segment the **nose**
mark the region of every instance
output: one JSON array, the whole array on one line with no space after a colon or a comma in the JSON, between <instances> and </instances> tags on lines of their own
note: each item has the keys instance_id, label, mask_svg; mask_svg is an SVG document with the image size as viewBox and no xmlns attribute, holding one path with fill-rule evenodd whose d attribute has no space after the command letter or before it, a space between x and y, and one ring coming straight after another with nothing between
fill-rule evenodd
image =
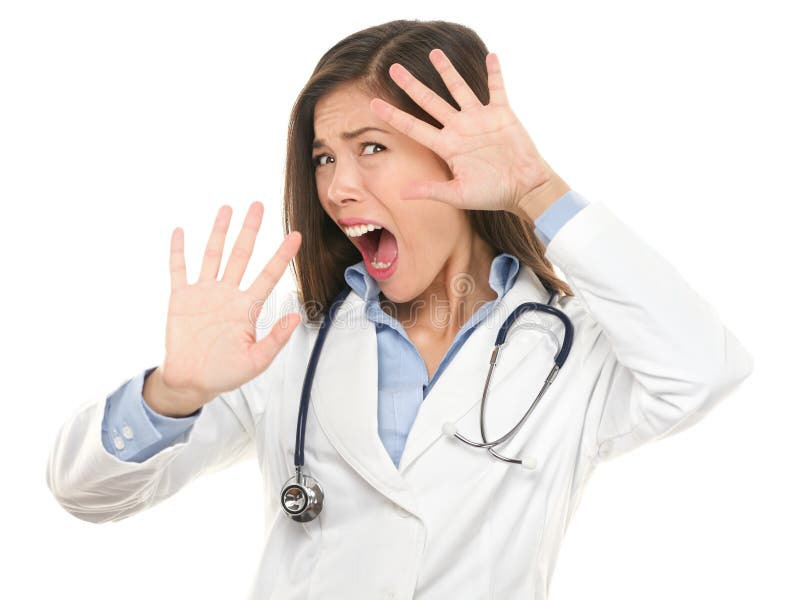
<instances>
[{"instance_id":1,"label":"nose","mask_svg":"<svg viewBox=\"0 0 800 600\"><path fill-rule=\"evenodd\" d=\"M340 205L350 202L359 201L363 198L363 183L361 175L356 165L346 159L338 160L332 165L333 172L328 185L327 195L329 202Z\"/></svg>"}]
</instances>

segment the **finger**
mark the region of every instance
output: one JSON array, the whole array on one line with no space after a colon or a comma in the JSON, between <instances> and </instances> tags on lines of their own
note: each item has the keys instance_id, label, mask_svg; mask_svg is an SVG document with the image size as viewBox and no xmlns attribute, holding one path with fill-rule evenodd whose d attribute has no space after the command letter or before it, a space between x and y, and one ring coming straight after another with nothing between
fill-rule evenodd
<instances>
[{"instance_id":1,"label":"finger","mask_svg":"<svg viewBox=\"0 0 800 600\"><path fill-rule=\"evenodd\" d=\"M500 67L499 59L495 53L489 53L486 58L486 62L488 75L488 86L490 95L489 104L507 105L508 101Z\"/></svg>"},{"instance_id":2,"label":"finger","mask_svg":"<svg viewBox=\"0 0 800 600\"><path fill-rule=\"evenodd\" d=\"M260 340L251 347L250 352L252 362L257 373L260 373L270 365L281 349L285 346L294 330L301 321L301 315L298 313L290 313L279 318L266 337Z\"/></svg>"},{"instance_id":3,"label":"finger","mask_svg":"<svg viewBox=\"0 0 800 600\"><path fill-rule=\"evenodd\" d=\"M263 204L259 202L253 202L250 207L246 216L241 230L231 251L223 276L222 281L228 282L238 287L251 257L258 231L262 222L263 212Z\"/></svg>"},{"instance_id":4,"label":"finger","mask_svg":"<svg viewBox=\"0 0 800 600\"><path fill-rule=\"evenodd\" d=\"M458 113L456 109L432 90L421 82L408 71L405 67L398 63L395 63L390 66L389 72L393 79L415 102L440 123L445 124L449 116Z\"/></svg>"},{"instance_id":5,"label":"finger","mask_svg":"<svg viewBox=\"0 0 800 600\"><path fill-rule=\"evenodd\" d=\"M459 183L453 180L445 182L429 181L413 182L405 187L401 195L402 200L429 199L447 203L458 208L462 208L462 193Z\"/></svg>"},{"instance_id":6,"label":"finger","mask_svg":"<svg viewBox=\"0 0 800 600\"><path fill-rule=\"evenodd\" d=\"M247 291L247 293L254 296L258 299L266 299L272 292L275 286L280 279L289 263L295 256L301 244L302 238L301 234L297 231L291 231L284 239L276 252Z\"/></svg>"},{"instance_id":7,"label":"finger","mask_svg":"<svg viewBox=\"0 0 800 600\"><path fill-rule=\"evenodd\" d=\"M439 142L441 130L399 109L379 98L373 98L369 106L377 116L399 131L431 149L441 156L442 149Z\"/></svg>"},{"instance_id":8,"label":"finger","mask_svg":"<svg viewBox=\"0 0 800 600\"><path fill-rule=\"evenodd\" d=\"M199 281L216 281L223 252L226 234L228 229L232 212L232 208L227 205L223 205L219 210L208 241L199 277Z\"/></svg>"},{"instance_id":9,"label":"finger","mask_svg":"<svg viewBox=\"0 0 800 600\"><path fill-rule=\"evenodd\" d=\"M450 60L441 49L435 48L429 54L429 58L436 68L453 97L459 105L462 111L482 105L480 101L452 64Z\"/></svg>"},{"instance_id":10,"label":"finger","mask_svg":"<svg viewBox=\"0 0 800 600\"><path fill-rule=\"evenodd\" d=\"M169 263L170 267L171 289L173 291L187 286L185 258L184 257L184 238L182 228L177 228L173 230L171 238L170 259Z\"/></svg>"}]
</instances>

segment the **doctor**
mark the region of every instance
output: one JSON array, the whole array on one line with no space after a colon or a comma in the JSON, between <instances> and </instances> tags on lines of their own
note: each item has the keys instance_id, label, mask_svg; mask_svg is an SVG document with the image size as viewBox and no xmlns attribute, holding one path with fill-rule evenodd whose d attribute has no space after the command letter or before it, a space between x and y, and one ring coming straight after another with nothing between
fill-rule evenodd
<instances>
[{"instance_id":1,"label":"doctor","mask_svg":"<svg viewBox=\"0 0 800 600\"><path fill-rule=\"evenodd\" d=\"M446 22L397 21L366 29L341 41L323 56L293 110L290 122L285 209L287 237L248 290L238 290L262 220L262 204L252 204L220 281L216 278L232 211L226 205L218 212L196 284L186 282L182 229L173 231L170 257L171 287L164 363L139 374L106 399L87 402L63 425L50 455L46 480L57 500L76 517L96 523L126 518L175 494L193 478L255 455L263 472L270 526L251 598L382 598L432 600L443 598L545 598L562 538L596 464L692 425L752 372L752 357L677 271L604 206L572 191L543 158L508 104L498 59L470 28ZM523 467L459 442L452 433L481 440L481 398L496 336L505 319L524 302L551 302L568 317L575 332L569 357L530 417L501 451L525 459ZM485 415L486 432L491 440L511 429L528 409L565 339L564 322L532 311L521 316L496 359ZM305 431L305 467L324 487L324 507L317 517L302 523L286 517L279 502L282 485L293 475L299 401L320 323L342 288L346 295L329 327L316 364ZM298 285L290 309L264 337L252 318L292 260ZM556 277L552 262L564 272L568 284Z\"/></svg>"}]
</instances>

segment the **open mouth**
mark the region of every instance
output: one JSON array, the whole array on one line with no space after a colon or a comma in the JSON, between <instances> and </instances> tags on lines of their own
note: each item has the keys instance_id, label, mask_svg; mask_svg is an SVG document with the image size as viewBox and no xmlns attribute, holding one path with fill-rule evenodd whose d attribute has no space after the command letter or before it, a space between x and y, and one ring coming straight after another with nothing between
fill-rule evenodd
<instances>
[{"instance_id":1,"label":"open mouth","mask_svg":"<svg viewBox=\"0 0 800 600\"><path fill-rule=\"evenodd\" d=\"M384 228L369 231L353 240L362 253L365 263L373 274L380 274L385 275L389 274L390 268L392 271L398 259L398 245L395 237L388 229Z\"/></svg>"}]
</instances>

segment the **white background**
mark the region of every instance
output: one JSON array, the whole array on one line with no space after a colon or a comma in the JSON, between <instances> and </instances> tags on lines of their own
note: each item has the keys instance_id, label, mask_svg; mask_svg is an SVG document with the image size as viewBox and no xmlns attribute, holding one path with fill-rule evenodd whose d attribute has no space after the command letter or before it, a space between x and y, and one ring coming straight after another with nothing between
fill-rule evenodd
<instances>
[{"instance_id":1,"label":"white background","mask_svg":"<svg viewBox=\"0 0 800 600\"><path fill-rule=\"evenodd\" d=\"M47 454L61 424L80 403L104 398L137 372L162 360L169 284L168 253L171 229L184 227L190 283L196 279L210 225L219 206L228 203L235 209L223 266L248 204L257 199L266 205L265 221L243 284L248 286L282 239L280 218L287 119L292 103L322 53L351 32L396 18L445 19L473 27L500 59L512 106L553 168L589 201L604 203L676 266L755 356L755 372L738 391L692 428L598 467L565 539L551 586L552 600L593 597L622 599L797 598L798 494L797 278L798 120L797 58L800 50L792 3L711 1L474 3L448 1L395 3L297 2L281 5L247 2L36 2L3 2L0 17L0 179L3 272L2 317L4 410L0 425L3 489L1 524L5 553L0 597L143 598L241 598L250 584L264 536L260 477L255 460L197 480L162 504L123 522L91 526L68 515L52 498L44 480Z\"/></svg>"}]
</instances>

